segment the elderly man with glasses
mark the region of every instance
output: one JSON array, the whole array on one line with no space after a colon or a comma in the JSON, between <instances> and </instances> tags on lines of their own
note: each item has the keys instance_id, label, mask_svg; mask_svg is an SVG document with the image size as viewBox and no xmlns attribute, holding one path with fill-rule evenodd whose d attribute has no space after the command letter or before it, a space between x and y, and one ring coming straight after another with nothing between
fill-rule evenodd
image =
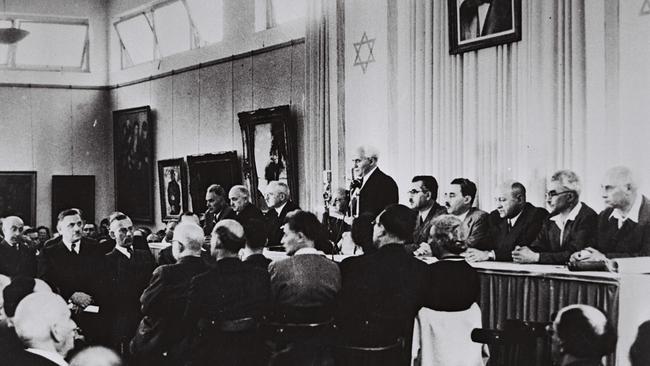
<instances>
[{"instance_id":1,"label":"elderly man with glasses","mask_svg":"<svg viewBox=\"0 0 650 366\"><path fill-rule=\"evenodd\" d=\"M513 261L519 263L565 264L569 259L571 254L580 250L593 243L597 226L597 213L579 199L581 188L579 177L571 170L560 170L552 175L549 182L546 197L547 204L551 212L549 217L544 223L536 239L530 246L517 247L512 253Z\"/></svg>"}]
</instances>

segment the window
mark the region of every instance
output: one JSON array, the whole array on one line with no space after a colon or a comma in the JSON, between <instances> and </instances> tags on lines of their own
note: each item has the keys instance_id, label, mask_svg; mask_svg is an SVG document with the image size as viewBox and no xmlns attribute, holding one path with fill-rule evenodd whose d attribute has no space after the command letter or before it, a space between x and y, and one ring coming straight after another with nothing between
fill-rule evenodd
<instances>
[{"instance_id":1,"label":"window","mask_svg":"<svg viewBox=\"0 0 650 366\"><path fill-rule=\"evenodd\" d=\"M136 14L132 14L118 19L114 24L121 43L122 57L122 68L151 61L221 41L222 37L222 0L162 0Z\"/></svg>"},{"instance_id":2,"label":"window","mask_svg":"<svg viewBox=\"0 0 650 366\"><path fill-rule=\"evenodd\" d=\"M307 1L303 0L256 0L256 30L259 31L276 27L279 25L283 24L306 17L307 9Z\"/></svg>"},{"instance_id":3,"label":"window","mask_svg":"<svg viewBox=\"0 0 650 366\"><path fill-rule=\"evenodd\" d=\"M88 51L89 45L87 20L53 19L42 19L27 16L24 18L20 17L0 20L0 27L7 27L14 26L29 31L29 35L18 43L10 45L0 45L0 65L5 68L14 69L67 71L88 71Z\"/></svg>"}]
</instances>

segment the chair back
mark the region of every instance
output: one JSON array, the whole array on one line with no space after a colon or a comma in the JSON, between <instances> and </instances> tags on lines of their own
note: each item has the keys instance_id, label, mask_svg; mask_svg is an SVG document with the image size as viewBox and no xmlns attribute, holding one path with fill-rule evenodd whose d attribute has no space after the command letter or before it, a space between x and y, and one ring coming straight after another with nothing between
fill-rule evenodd
<instances>
[{"instance_id":1,"label":"chair back","mask_svg":"<svg viewBox=\"0 0 650 366\"><path fill-rule=\"evenodd\" d=\"M490 359L487 366L516 366L520 365L541 366L551 364L550 345L550 339L545 330L548 323L544 322L529 322L514 319L505 321L503 329L483 329L479 328L472 331L472 341L479 343L486 344L490 347Z\"/></svg>"}]
</instances>

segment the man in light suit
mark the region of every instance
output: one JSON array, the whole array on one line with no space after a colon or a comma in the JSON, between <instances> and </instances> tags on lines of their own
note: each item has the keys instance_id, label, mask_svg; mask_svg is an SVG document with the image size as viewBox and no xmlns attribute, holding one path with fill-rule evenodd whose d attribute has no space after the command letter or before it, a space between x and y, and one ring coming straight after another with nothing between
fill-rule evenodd
<instances>
[{"instance_id":1,"label":"man in light suit","mask_svg":"<svg viewBox=\"0 0 650 366\"><path fill-rule=\"evenodd\" d=\"M282 226L286 223L286 215L290 212L301 208L290 199L288 184L280 181L272 181L268 184L265 199L269 209L266 214L268 239L267 246L277 246L281 244L281 240L283 236Z\"/></svg>"},{"instance_id":2,"label":"man in light suit","mask_svg":"<svg viewBox=\"0 0 650 366\"><path fill-rule=\"evenodd\" d=\"M512 251L518 246L529 246L536 238L548 214L545 209L534 206L526 200L526 190L522 183L510 180L499 186L496 199L497 203L497 210L490 214L490 240L487 248L468 248L464 255L468 261L485 261L489 260L504 261L512 261Z\"/></svg>"},{"instance_id":3,"label":"man in light suit","mask_svg":"<svg viewBox=\"0 0 650 366\"><path fill-rule=\"evenodd\" d=\"M445 194L445 205L449 214L456 216L461 221L467 237L465 240L468 247L481 249L486 247L489 240L489 235L488 214L480 209L473 207L477 192L477 187L471 180L464 178L457 178L452 180Z\"/></svg>"},{"instance_id":4,"label":"man in light suit","mask_svg":"<svg viewBox=\"0 0 650 366\"><path fill-rule=\"evenodd\" d=\"M464 0L459 8L460 32L460 40L463 41L513 29L512 12L512 4L511 0Z\"/></svg>"},{"instance_id":5,"label":"man in light suit","mask_svg":"<svg viewBox=\"0 0 650 366\"><path fill-rule=\"evenodd\" d=\"M368 213L375 217L387 206L398 202L399 198L398 189L397 185L394 180L379 169L377 165L379 157L378 151L374 147L366 146L361 146L355 150L355 154L353 158L355 177L361 180L356 182L358 186L351 193L351 211L356 218L361 214Z\"/></svg>"},{"instance_id":6,"label":"man in light suit","mask_svg":"<svg viewBox=\"0 0 650 366\"><path fill-rule=\"evenodd\" d=\"M650 200L638 191L638 185L631 170L626 167L619 166L608 169L601 185L602 196L607 208L600 213L598 219L598 230L595 244L581 251L574 253L571 257L571 261L608 261L606 259L641 256L650 256Z\"/></svg>"}]
</instances>

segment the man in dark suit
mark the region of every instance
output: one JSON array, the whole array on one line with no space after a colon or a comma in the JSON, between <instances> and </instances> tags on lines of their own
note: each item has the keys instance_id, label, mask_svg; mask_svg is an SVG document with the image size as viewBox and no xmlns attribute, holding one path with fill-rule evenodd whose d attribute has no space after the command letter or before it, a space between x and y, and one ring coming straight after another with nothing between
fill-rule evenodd
<instances>
[{"instance_id":1,"label":"man in dark suit","mask_svg":"<svg viewBox=\"0 0 650 366\"><path fill-rule=\"evenodd\" d=\"M598 219L598 230L595 244L581 251L574 253L571 257L571 261L608 261L608 259L641 256L650 256L650 200L638 191L638 186L630 169L626 167L618 166L608 170L601 185L602 195L607 208L600 213Z\"/></svg>"},{"instance_id":2,"label":"man in dark suit","mask_svg":"<svg viewBox=\"0 0 650 366\"><path fill-rule=\"evenodd\" d=\"M211 239L211 251L217 260L215 265L206 272L193 278L190 285L187 305L183 322L189 326L188 333L191 345L189 354L193 365L263 365L264 358L262 354L263 342L256 330L256 324L269 308L270 292L269 274L266 270L245 264L238 259L238 253L245 243L244 229L236 220L221 220L214 228ZM236 328L238 332L228 331Z\"/></svg>"},{"instance_id":3,"label":"man in dark suit","mask_svg":"<svg viewBox=\"0 0 650 366\"><path fill-rule=\"evenodd\" d=\"M251 219L244 228L246 240L243 257L245 263L267 270L271 260L263 255L263 250L267 243L266 228L266 223L256 219Z\"/></svg>"},{"instance_id":4,"label":"man in dark suit","mask_svg":"<svg viewBox=\"0 0 650 366\"><path fill-rule=\"evenodd\" d=\"M358 217L360 214L369 213L375 217L387 206L398 202L399 198L398 189L397 185L393 179L381 171L377 166L379 155L375 148L368 146L361 146L355 150L355 154L353 158L355 178L361 179L358 182L358 187L351 191L351 211L354 217Z\"/></svg>"},{"instance_id":5,"label":"man in dark suit","mask_svg":"<svg viewBox=\"0 0 650 366\"><path fill-rule=\"evenodd\" d=\"M342 287L338 297L337 323L347 344L376 346L394 343L398 337L410 339L413 329L414 318L423 304L427 280L427 265L406 252L403 246L412 235L415 223L415 212L403 205L390 205L374 220L373 241L378 250L374 253L345 259L340 265L342 280ZM408 351L411 343L407 342L407 347L398 361L386 359L382 364L389 365L409 365Z\"/></svg>"},{"instance_id":6,"label":"man in dark suit","mask_svg":"<svg viewBox=\"0 0 650 366\"><path fill-rule=\"evenodd\" d=\"M242 185L237 185L232 187L229 193L230 206L236 214L235 220L245 227L250 219L255 219L264 220L264 216L260 209L258 208L250 202L250 194L248 189Z\"/></svg>"},{"instance_id":7,"label":"man in dark suit","mask_svg":"<svg viewBox=\"0 0 650 366\"><path fill-rule=\"evenodd\" d=\"M107 335L107 344L119 352L124 356L128 356L128 344L136 329L141 317L139 297L149 282L154 266L153 257L146 251L133 248L133 224L130 218L123 214L111 216L109 236L116 242L115 249L106 255L105 262L106 263L105 272L107 279L104 290L107 295L102 311L105 322L105 331Z\"/></svg>"},{"instance_id":8,"label":"man in dark suit","mask_svg":"<svg viewBox=\"0 0 650 366\"><path fill-rule=\"evenodd\" d=\"M266 214L268 239L267 246L279 246L283 235L282 227L286 222L286 216L289 212L300 209L299 206L290 200L289 189L288 185L286 183L279 181L273 181L268 184L265 199L269 209Z\"/></svg>"},{"instance_id":9,"label":"man in dark suit","mask_svg":"<svg viewBox=\"0 0 650 366\"><path fill-rule=\"evenodd\" d=\"M224 188L217 184L213 184L208 187L205 198L207 209L201 224L204 230L204 235L208 236L210 235L215 224L221 220L226 219L235 219L236 215L228 203L228 198L224 189Z\"/></svg>"},{"instance_id":10,"label":"man in dark suit","mask_svg":"<svg viewBox=\"0 0 650 366\"><path fill-rule=\"evenodd\" d=\"M23 227L23 220L16 216L10 216L2 219L2 230L4 238L0 243L0 273L9 277L20 276L35 277L37 266L35 250L28 247L24 242L22 237Z\"/></svg>"},{"instance_id":11,"label":"man in dark suit","mask_svg":"<svg viewBox=\"0 0 650 366\"><path fill-rule=\"evenodd\" d=\"M75 311L72 317L84 331L87 339L91 343L103 334L101 319L103 289L105 277L103 273L105 252L93 239L83 238L81 233L83 222L77 209L68 209L59 213L57 227L61 240L44 247L37 259L38 263L38 277L44 280L65 299L74 305Z\"/></svg>"},{"instance_id":12,"label":"man in dark suit","mask_svg":"<svg viewBox=\"0 0 650 366\"><path fill-rule=\"evenodd\" d=\"M581 189L579 177L571 170L560 170L551 177L546 195L547 204L551 211L550 216L544 223L536 239L529 247L525 245L512 251L513 262L520 263L565 264L573 253L583 249L587 246L595 243L595 236L597 225L597 213L579 199Z\"/></svg>"},{"instance_id":13,"label":"man in dark suit","mask_svg":"<svg viewBox=\"0 0 650 366\"><path fill-rule=\"evenodd\" d=\"M510 30L513 29L512 13L513 13L511 0L464 0L459 8L460 32L460 40L463 41L479 37Z\"/></svg>"},{"instance_id":14,"label":"man in dark suit","mask_svg":"<svg viewBox=\"0 0 650 366\"><path fill-rule=\"evenodd\" d=\"M438 187L437 180L432 176L421 175L413 177L410 189L408 192L409 198L409 205L417 214L417 216L413 238L414 251L421 243L427 243L432 221L437 216L447 213L447 209L441 205L437 203Z\"/></svg>"},{"instance_id":15,"label":"man in dark suit","mask_svg":"<svg viewBox=\"0 0 650 366\"><path fill-rule=\"evenodd\" d=\"M71 318L71 314L66 303L59 295L45 292L38 292L26 296L17 307L13 322L17 335L25 345L26 349L9 361L12 366L55 366L68 365L64 358L74 345L76 324ZM7 361L6 357L3 356L3 361Z\"/></svg>"},{"instance_id":16,"label":"man in dark suit","mask_svg":"<svg viewBox=\"0 0 650 366\"><path fill-rule=\"evenodd\" d=\"M160 266L154 271L150 282L140 298L142 312L143 316L141 328L148 331L140 337L136 336L130 345L138 364L147 365L174 365L181 361L179 352L178 345L183 336L184 329L181 315L185 309L190 281L193 277L206 271L208 267L201 256L204 233L201 227L196 224L185 222L181 222L176 228L171 246L173 255L179 259L175 264Z\"/></svg>"},{"instance_id":17,"label":"man in dark suit","mask_svg":"<svg viewBox=\"0 0 650 366\"><path fill-rule=\"evenodd\" d=\"M476 248L469 248L465 253L466 259L471 262L492 260L503 261L512 261L512 252L515 248L523 246L530 246L537 236L548 214L545 209L534 206L526 201L526 190L522 183L514 181L507 181L499 187L497 195L497 210L490 215L491 241L487 248L480 249Z\"/></svg>"}]
</instances>

